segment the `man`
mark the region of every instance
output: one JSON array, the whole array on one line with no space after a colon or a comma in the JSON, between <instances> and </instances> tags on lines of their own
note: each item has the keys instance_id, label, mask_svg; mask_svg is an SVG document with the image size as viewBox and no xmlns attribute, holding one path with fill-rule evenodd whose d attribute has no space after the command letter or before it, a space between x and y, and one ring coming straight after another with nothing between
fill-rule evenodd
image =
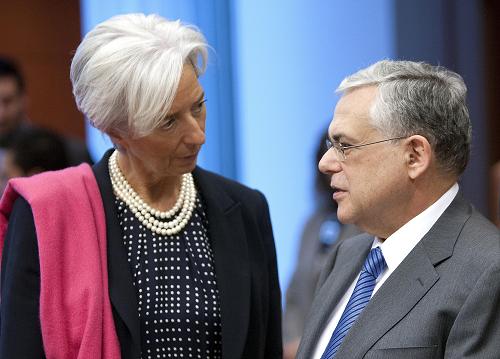
<instances>
[{"instance_id":1,"label":"man","mask_svg":"<svg viewBox=\"0 0 500 359\"><path fill-rule=\"evenodd\" d=\"M34 127L30 123L26 112L27 104L27 98L25 88L25 81L19 69L15 63L9 59L0 57L0 153L9 146L12 140L21 132L28 128ZM75 165L84 162L92 163L90 157L84 145L78 141L65 138L64 141L70 165Z\"/></svg>"},{"instance_id":2,"label":"man","mask_svg":"<svg viewBox=\"0 0 500 359\"><path fill-rule=\"evenodd\" d=\"M337 243L321 275L312 309L299 349L298 359L411 358L500 358L500 236L498 230L472 207L460 194L457 181L467 164L471 138L471 128L466 102L466 87L459 75L443 68L421 63L385 60L377 63L345 79L337 89L344 94L339 101L329 131L329 149L320 160L319 169L330 175L333 198L338 204L337 216L341 222L355 224L368 233Z\"/></svg>"}]
</instances>

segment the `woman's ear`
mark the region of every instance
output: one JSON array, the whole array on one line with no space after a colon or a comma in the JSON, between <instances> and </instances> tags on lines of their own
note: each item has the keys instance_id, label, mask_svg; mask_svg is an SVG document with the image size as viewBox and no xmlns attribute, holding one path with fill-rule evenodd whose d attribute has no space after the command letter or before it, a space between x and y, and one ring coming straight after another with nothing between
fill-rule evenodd
<instances>
[{"instance_id":1,"label":"woman's ear","mask_svg":"<svg viewBox=\"0 0 500 359\"><path fill-rule=\"evenodd\" d=\"M124 146L125 142L123 138L119 135L115 133L110 133L106 134L109 136L113 144L116 149L121 150L127 146Z\"/></svg>"},{"instance_id":2,"label":"woman's ear","mask_svg":"<svg viewBox=\"0 0 500 359\"><path fill-rule=\"evenodd\" d=\"M428 140L424 137L420 135L414 135L406 138L407 146L407 151L405 156L407 165L408 174L410 178L414 180L423 174L428 169L431 164L432 158L432 149L430 144Z\"/></svg>"}]
</instances>

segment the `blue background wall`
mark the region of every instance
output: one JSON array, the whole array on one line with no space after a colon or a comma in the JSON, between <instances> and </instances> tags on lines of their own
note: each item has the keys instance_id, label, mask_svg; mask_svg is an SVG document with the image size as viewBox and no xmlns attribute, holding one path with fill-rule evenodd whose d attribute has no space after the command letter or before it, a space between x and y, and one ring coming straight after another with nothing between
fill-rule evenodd
<instances>
[{"instance_id":1,"label":"blue background wall","mask_svg":"<svg viewBox=\"0 0 500 359\"><path fill-rule=\"evenodd\" d=\"M282 289L286 288L297 253L299 236L307 216L311 213L314 206L313 182L317 169L314 156L321 135L329 122L337 99L334 91L344 76L383 58L392 57L394 44L391 1L270 1L260 0L248 1L234 1L232 26L235 79L236 118L238 122L238 160L239 180L264 192L269 200L276 241Z\"/></svg>"}]
</instances>

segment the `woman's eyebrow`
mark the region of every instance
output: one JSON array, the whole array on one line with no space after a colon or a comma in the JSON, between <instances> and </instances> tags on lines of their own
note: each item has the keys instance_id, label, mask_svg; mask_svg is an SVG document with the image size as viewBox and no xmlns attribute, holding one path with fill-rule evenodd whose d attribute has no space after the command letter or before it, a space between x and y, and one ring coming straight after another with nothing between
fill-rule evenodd
<instances>
[{"instance_id":1,"label":"woman's eyebrow","mask_svg":"<svg viewBox=\"0 0 500 359\"><path fill-rule=\"evenodd\" d=\"M199 96L198 100L195 102L201 102L205 97L205 92L203 92L202 91L201 96Z\"/></svg>"},{"instance_id":2,"label":"woman's eyebrow","mask_svg":"<svg viewBox=\"0 0 500 359\"><path fill-rule=\"evenodd\" d=\"M202 92L200 96L198 98L194 103L198 103L202 101L205 97L205 92ZM172 117L176 117L180 111L178 111L176 112L167 114L166 118L167 117L168 118Z\"/></svg>"}]
</instances>

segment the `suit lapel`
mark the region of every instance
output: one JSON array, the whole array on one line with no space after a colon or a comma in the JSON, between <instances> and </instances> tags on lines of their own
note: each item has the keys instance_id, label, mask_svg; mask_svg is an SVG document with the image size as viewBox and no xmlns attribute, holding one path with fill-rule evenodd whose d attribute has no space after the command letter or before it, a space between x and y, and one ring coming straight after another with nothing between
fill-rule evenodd
<instances>
[{"instance_id":1,"label":"suit lapel","mask_svg":"<svg viewBox=\"0 0 500 359\"><path fill-rule=\"evenodd\" d=\"M115 201L108 170L108 159L113 151L108 151L103 158L93 168L103 201L106 223L109 290L110 299L115 312L125 325L129 333L122 333L119 326L116 322L117 333L122 347L125 346L131 348L131 358L136 358L140 357L141 349L141 344L140 327L137 309L138 308L136 291L133 285L133 279L129 269L125 248L121 242L123 235L118 221L118 217L115 206ZM132 344L128 343L132 337Z\"/></svg>"},{"instance_id":2,"label":"suit lapel","mask_svg":"<svg viewBox=\"0 0 500 359\"><path fill-rule=\"evenodd\" d=\"M347 358L362 357L375 343L379 339L407 314L434 284L439 277L427 255L421 245L417 245L414 249L380 288L372 298L348 333L337 353L337 358Z\"/></svg>"},{"instance_id":3,"label":"suit lapel","mask_svg":"<svg viewBox=\"0 0 500 359\"><path fill-rule=\"evenodd\" d=\"M301 343L300 354L299 358L312 358L318 341L322 333L329 321L332 313L346 291L357 276L371 247L373 237L363 235L359 237L345 242L340 242L337 250L332 253L330 258L335 262L333 268L329 269L327 264L325 270L330 272L326 280L316 294L312 306L308 323L313 324L306 326Z\"/></svg>"},{"instance_id":4,"label":"suit lapel","mask_svg":"<svg viewBox=\"0 0 500 359\"><path fill-rule=\"evenodd\" d=\"M193 172L196 184L206 204L207 214L209 225L209 233L215 257L215 266L221 309L222 331L222 342L223 358L236 358L241 357L246 338L250 312L250 276L246 235L239 202L234 201L206 172L198 168Z\"/></svg>"},{"instance_id":5,"label":"suit lapel","mask_svg":"<svg viewBox=\"0 0 500 359\"><path fill-rule=\"evenodd\" d=\"M346 358L363 357L370 348L408 313L425 295L439 279L435 266L452 256L455 243L462 228L471 212L470 207L459 194L445 211L435 224L380 288L363 311L345 338L335 357Z\"/></svg>"}]
</instances>

